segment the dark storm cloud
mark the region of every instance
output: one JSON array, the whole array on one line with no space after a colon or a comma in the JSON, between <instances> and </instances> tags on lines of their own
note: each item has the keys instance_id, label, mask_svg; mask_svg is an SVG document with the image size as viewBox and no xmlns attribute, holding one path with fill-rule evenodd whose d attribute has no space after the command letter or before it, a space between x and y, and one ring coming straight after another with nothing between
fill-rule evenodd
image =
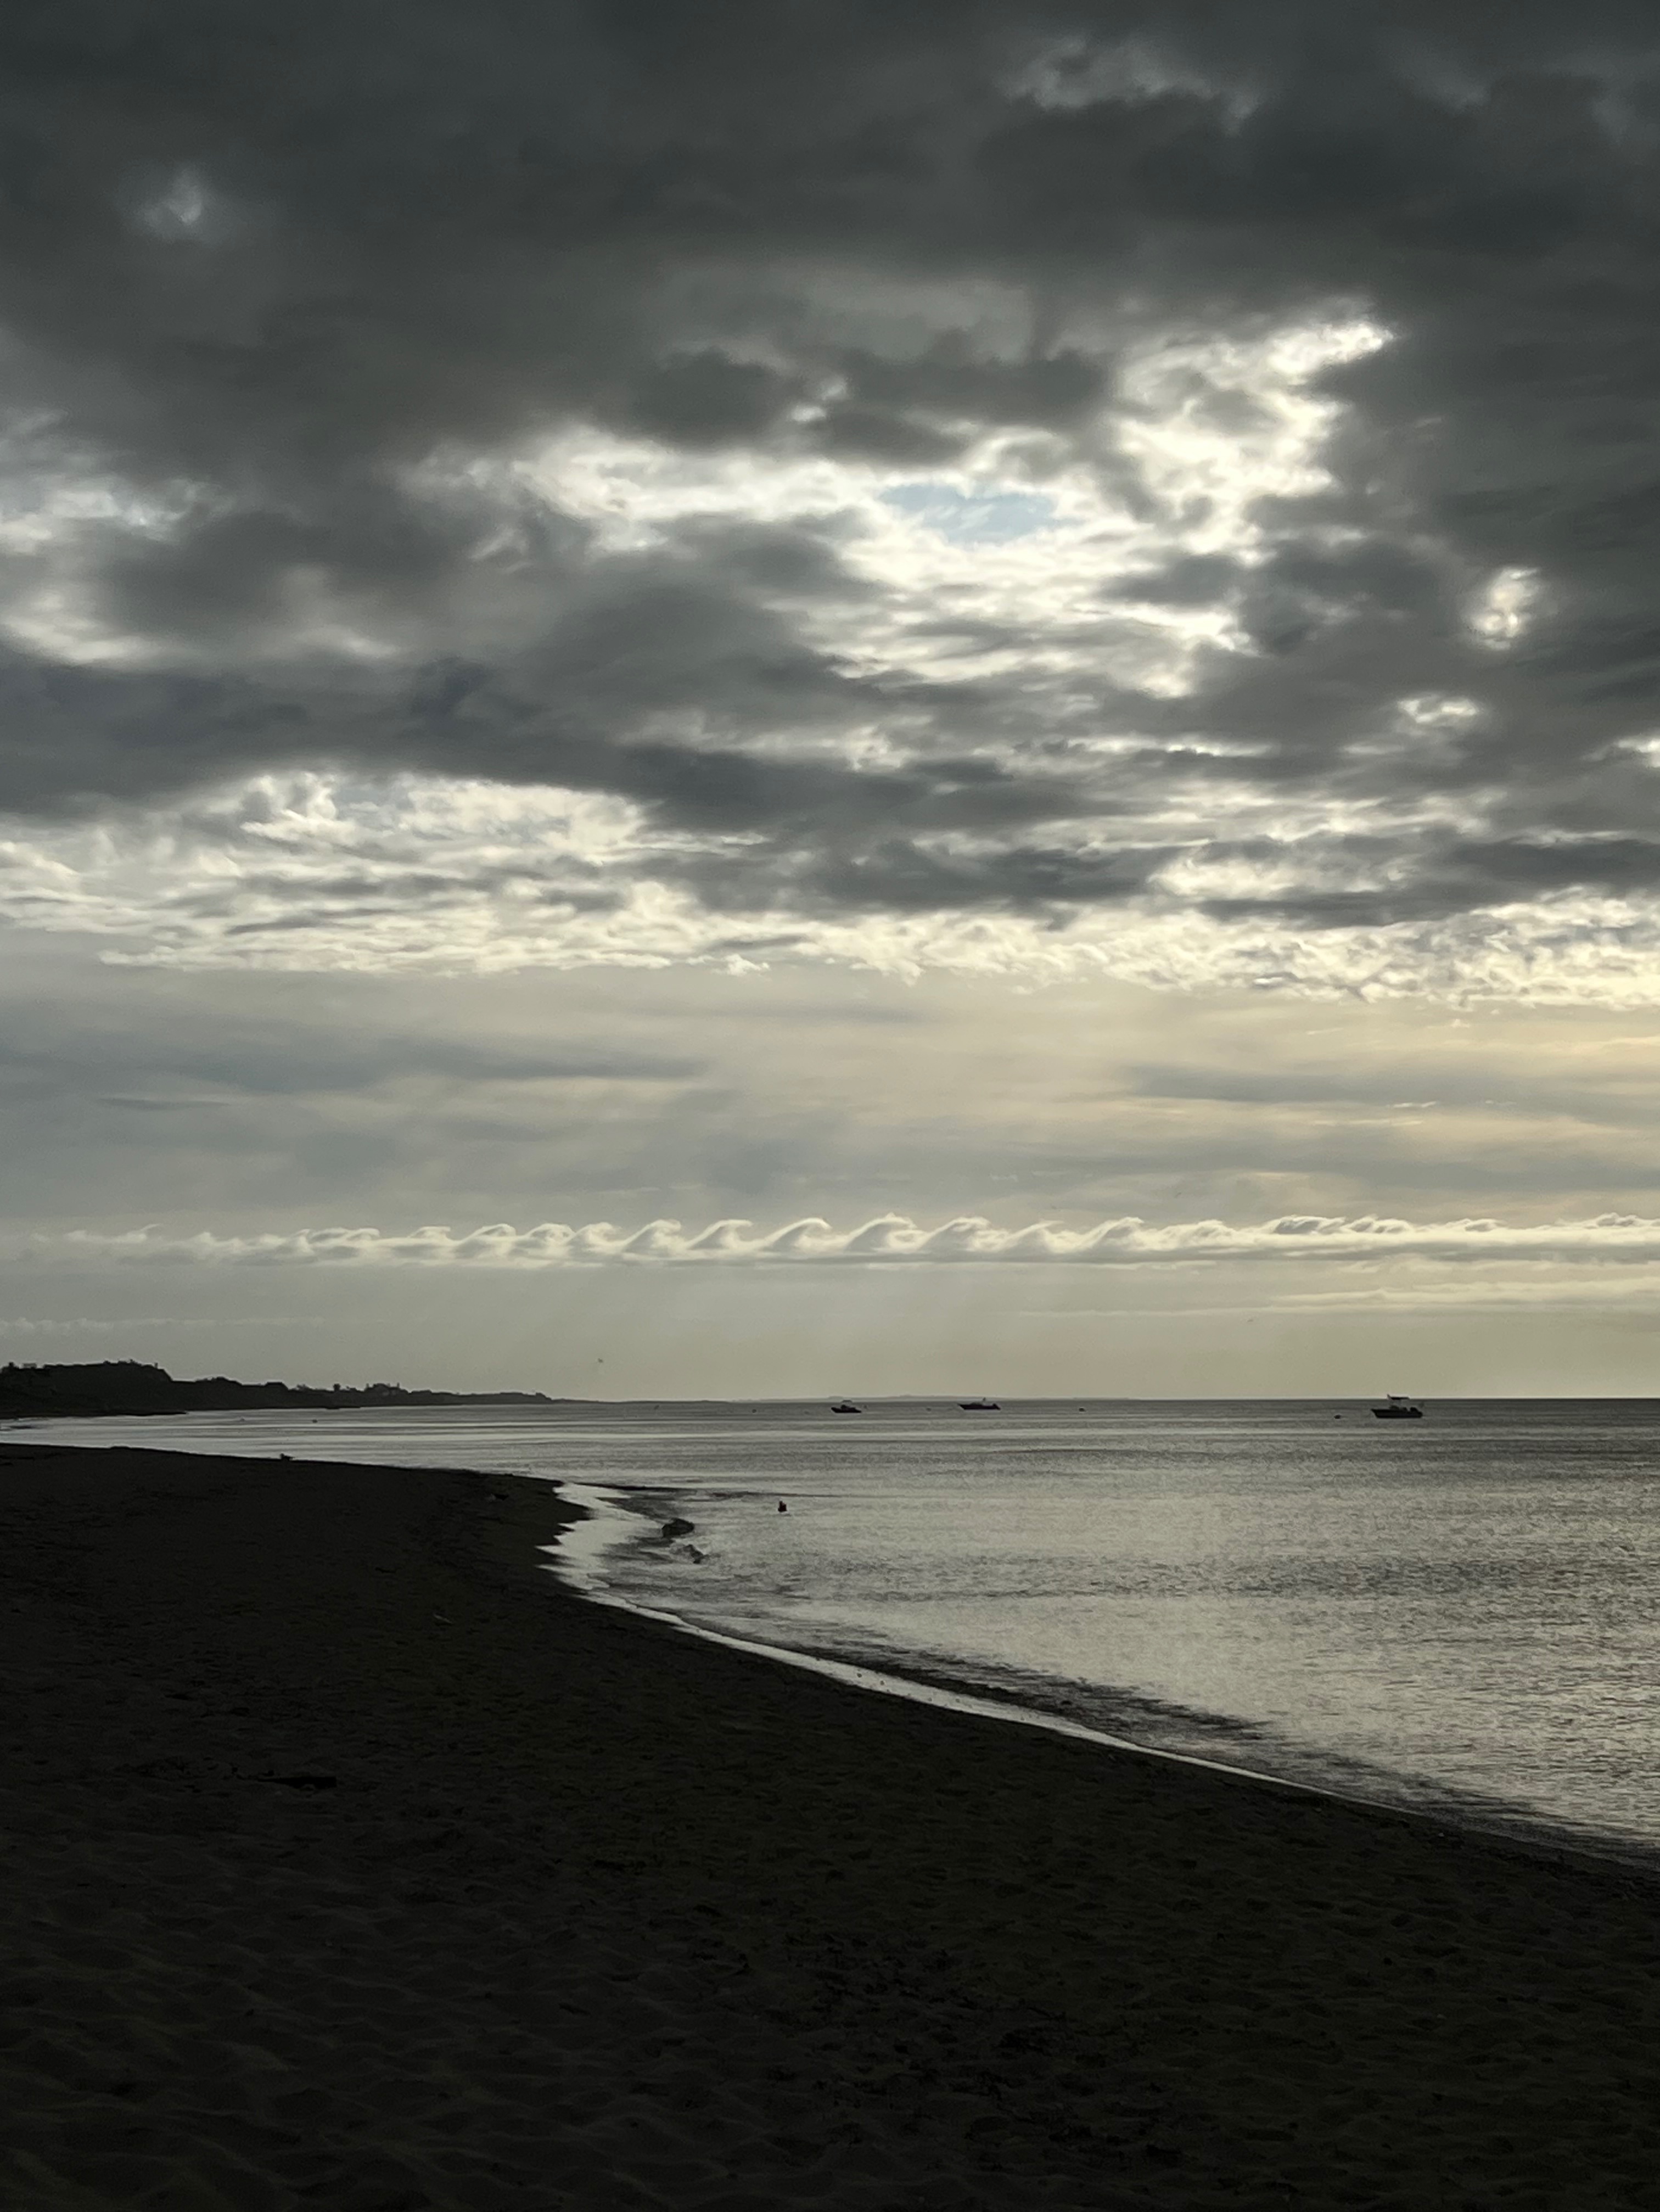
<instances>
[{"instance_id":1,"label":"dark storm cloud","mask_svg":"<svg viewBox=\"0 0 1660 2212\"><path fill-rule=\"evenodd\" d=\"M1660 890L1660 842L1609 836L1553 843L1451 842L1443 845L1426 839L1410 879L1400 884L1258 899L1213 899L1204 902L1207 910L1225 920L1266 914L1311 927L1343 924L1373 927L1395 922L1437 920L1477 907L1501 905L1574 889L1621 894Z\"/></svg>"},{"instance_id":2,"label":"dark storm cloud","mask_svg":"<svg viewBox=\"0 0 1660 2212\"><path fill-rule=\"evenodd\" d=\"M1660 33L1637 5L1122 4L673 5L64 4L0 21L0 278L14 514L71 486L117 486L116 507L76 509L73 584L87 623L125 644L100 660L52 641L64 581L26 531L0 547L0 598L21 610L0 673L0 805L42 814L102 807L286 763L431 771L617 793L671 828L732 842L678 870L716 905L1079 907L1128 896L1175 848L1131 823L1098 858L1102 827L1221 774L1185 740L1229 740L1227 773L1286 803L1437 797L1458 831L1400 826L1385 885L1209 903L1323 926L1432 916L1575 887L1651 890L1658 821L1649 775L1618 744L1659 724ZM1067 749L1080 708L1031 670L927 682L831 642L820 618L868 596L837 519L683 523L652 550L619 549L508 477L483 487L470 465L580 422L690 454L948 466L994 429L1082 459L1171 535L1129 453L1123 347L1153 331L1250 331L1339 302L1377 319L1390 343L1321 380L1340 404L1329 488L1261 503L1258 555L1157 552L1112 599L1228 613L1245 645L1210 653L1189 697L1101 668L1091 731L1160 741L1110 768ZM1471 629L1472 606L1504 571L1535 577L1535 600L1514 640ZM1474 714L1428 745L1401 732L1397 702L1468 698ZM987 341L972 301L988 285L1025 300L1025 336ZM856 769L839 746L873 728L891 740L883 765ZM933 324L906 325L891 302L931 288Z\"/></svg>"},{"instance_id":3,"label":"dark storm cloud","mask_svg":"<svg viewBox=\"0 0 1660 2212\"><path fill-rule=\"evenodd\" d=\"M1173 848L1125 847L1094 854L1021 842L1012 850L941 848L872 827L859 850L832 851L827 836L810 859L779 871L765 885L775 898L812 913L884 911L899 914L981 907L1037 915L1079 905L1116 903L1143 890L1159 867L1174 857ZM717 907L733 896L732 869L724 860L698 859L676 872ZM982 789L976 796L1007 827L1000 793ZM753 893L758 872L745 871L744 886ZM929 809L937 818L939 809L937 794Z\"/></svg>"},{"instance_id":4,"label":"dark storm cloud","mask_svg":"<svg viewBox=\"0 0 1660 2212\"><path fill-rule=\"evenodd\" d=\"M773 428L800 386L762 364L736 361L710 348L672 356L642 370L608 413L618 426L686 447L716 447L755 441Z\"/></svg>"}]
</instances>

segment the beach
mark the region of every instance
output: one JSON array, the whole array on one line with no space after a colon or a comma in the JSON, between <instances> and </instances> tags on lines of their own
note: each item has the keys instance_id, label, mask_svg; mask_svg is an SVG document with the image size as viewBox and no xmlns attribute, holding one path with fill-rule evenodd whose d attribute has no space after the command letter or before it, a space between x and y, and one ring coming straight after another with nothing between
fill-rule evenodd
<instances>
[{"instance_id":1,"label":"beach","mask_svg":"<svg viewBox=\"0 0 1660 2212\"><path fill-rule=\"evenodd\" d=\"M496 1475L49 1448L0 1438L0 1638L6 1668L4 2197L32 2211L153 2204L184 2212L645 2206L744 2212L793 2205L928 2212L1010 2207L1639 2206L1660 2203L1660 1887L1638 1871L1533 1853L1430 1824L869 1693L580 1600L548 1573L544 1552L570 1514L549 1486Z\"/></svg>"}]
</instances>

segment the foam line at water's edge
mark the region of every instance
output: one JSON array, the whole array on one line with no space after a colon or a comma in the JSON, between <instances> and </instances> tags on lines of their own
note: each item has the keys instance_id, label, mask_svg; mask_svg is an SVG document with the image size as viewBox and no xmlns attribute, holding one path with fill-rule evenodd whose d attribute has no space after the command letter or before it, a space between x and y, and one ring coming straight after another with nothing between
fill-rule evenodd
<instances>
[{"instance_id":1,"label":"foam line at water's edge","mask_svg":"<svg viewBox=\"0 0 1660 2212\"><path fill-rule=\"evenodd\" d=\"M681 1634L821 1675L854 1688L968 1715L1031 1728L1122 1753L1195 1769L1392 1818L1424 1822L1451 1838L1471 1834L1536 1857L1590 1863L1602 1873L1614 1868L1653 1880L1660 1877L1660 1861L1639 1844L1596 1839L1553 1829L1546 1822L1501 1826L1422 1806L1410 1805L1122 1738L1032 1705L983 1697L845 1661L707 1627L666 1609L617 1595L606 1587L598 1570L606 1553L621 1540L641 1534L640 1516L620 1506L613 1494L599 1487L544 1477L586 1516L557 1541L538 1547L550 1555L547 1570L585 1600L670 1627ZM573 1534L580 1540L575 1553L565 1548Z\"/></svg>"}]
</instances>

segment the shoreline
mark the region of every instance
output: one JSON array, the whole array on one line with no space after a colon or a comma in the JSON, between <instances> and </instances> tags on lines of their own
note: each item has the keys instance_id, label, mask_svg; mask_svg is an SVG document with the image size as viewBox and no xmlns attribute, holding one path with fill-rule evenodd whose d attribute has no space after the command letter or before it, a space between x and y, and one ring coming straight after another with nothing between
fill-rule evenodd
<instances>
[{"instance_id":1,"label":"shoreline","mask_svg":"<svg viewBox=\"0 0 1660 2212\"><path fill-rule=\"evenodd\" d=\"M1015 1691L1002 1694L967 1686L943 1662L931 1670L920 1657L914 1668L875 1666L850 1651L814 1651L733 1632L617 1595L605 1583L599 1568L614 1545L649 1540L640 1530L652 1518L620 1504L604 1484L546 1476L508 1475L468 1468L476 1479L541 1483L575 1509L556 1541L545 1547L545 1567L565 1589L591 1602L772 1663L798 1668L868 1694L905 1698L926 1707L962 1712L1007 1725L1033 1727L1117 1754L1172 1762L1272 1790L1297 1791L1381 1815L1418 1820L1454 1838L1468 1835L1550 1863L1612 1869L1660 1885L1660 1846L1609 1833L1601 1837L1554 1826L1546 1817L1497 1800L1488 1808L1448 1790L1439 1802L1397 1801L1323 1779L1286 1774L1145 1741L1075 1718ZM594 1565L581 1564L570 1541L587 1526L595 1533ZM251 1464L274 1464L255 1454L203 1455L247 1459ZM0 1452L3 1450L9 1427L0 1422ZM608 1520L617 1529L609 1539L603 1533ZM55 1444L51 1449L111 1449Z\"/></svg>"},{"instance_id":2,"label":"shoreline","mask_svg":"<svg viewBox=\"0 0 1660 2212\"><path fill-rule=\"evenodd\" d=\"M1079 1720L1012 1690L1005 1696L964 1685L944 1662L932 1670L919 1658L914 1668L874 1666L850 1651L814 1651L731 1631L615 1594L604 1582L599 1567L613 1545L648 1542L641 1528L652 1519L619 1503L605 1485L547 1475L508 1475L466 1468L477 1479L540 1483L575 1510L556 1540L545 1547L544 1567L565 1589L585 1601L774 1664L797 1668L871 1695L905 1698L925 1707L961 1712L1004 1724L1035 1728L1116 1754L1171 1762L1268 1789L1296 1791L1380 1815L1420 1821L1454 1839L1468 1835L1547 1863L1618 1871L1660 1885L1660 1846L1610 1834L1600 1837L1554 1826L1547 1818L1497 1800L1490 1809L1449 1793L1438 1802L1398 1801L1324 1780L1283 1773L1137 1740ZM586 1527L594 1531L593 1565L581 1564L571 1542ZM276 1463L256 1455L228 1455L256 1464ZM603 1534L607 1520L617 1527L610 1539ZM52 1449L111 1449L51 1444ZM0 1424L0 1451L8 1431Z\"/></svg>"},{"instance_id":3,"label":"shoreline","mask_svg":"<svg viewBox=\"0 0 1660 2212\"><path fill-rule=\"evenodd\" d=\"M6 1911L25 2033L2 2053L14 2198L45 2211L157 2200L229 2207L647 2208L903 2212L1360 2204L1646 2205L1660 2154L1660 1896L1622 1869L1550 1863L1426 1823L854 1688L577 1597L544 1564L569 1514L546 1482L497 1475L39 1445L0 1436L0 1640L13 1678Z\"/></svg>"},{"instance_id":4,"label":"shoreline","mask_svg":"<svg viewBox=\"0 0 1660 2212\"><path fill-rule=\"evenodd\" d=\"M849 1652L813 1650L740 1634L611 1592L597 1566L557 1556L575 1526L560 1544L550 1547L549 1569L570 1591L589 1602L666 1626L677 1633L820 1675L868 1694L904 1698L927 1708L961 1712L1007 1725L1034 1728L1113 1753L1186 1765L1262 1788L1298 1792L1381 1815L1419 1821L1451 1838L1469 1836L1547 1863L1617 1870L1660 1887L1660 1844L1612 1834L1582 1833L1503 1801L1462 1800L1448 1786L1437 1802L1396 1801L1328 1781L1286 1774L1136 1740L1069 1717L1012 1689L1005 1695L965 1686L944 1659L931 1668L919 1654L914 1665L877 1666ZM613 1502L601 1484L562 1482L548 1477L599 1532L605 1516L636 1525L646 1518ZM593 1555L600 1564L612 1544L649 1542L648 1536L620 1527L613 1540L595 1544Z\"/></svg>"}]
</instances>

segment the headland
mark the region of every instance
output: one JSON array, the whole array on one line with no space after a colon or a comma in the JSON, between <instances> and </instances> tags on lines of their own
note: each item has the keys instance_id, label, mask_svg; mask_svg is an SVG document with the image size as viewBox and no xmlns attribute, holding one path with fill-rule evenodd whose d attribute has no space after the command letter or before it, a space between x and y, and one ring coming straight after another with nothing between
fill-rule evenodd
<instances>
[{"instance_id":1,"label":"headland","mask_svg":"<svg viewBox=\"0 0 1660 2212\"><path fill-rule=\"evenodd\" d=\"M11 1364L0 1368L0 1419L179 1414L190 1412L299 1409L333 1410L502 1404L544 1405L558 1402L540 1393L508 1391L473 1395L411 1389L386 1382L359 1385L305 1386L274 1381L250 1382L222 1376L179 1380L158 1365L132 1361L70 1364Z\"/></svg>"}]
</instances>

